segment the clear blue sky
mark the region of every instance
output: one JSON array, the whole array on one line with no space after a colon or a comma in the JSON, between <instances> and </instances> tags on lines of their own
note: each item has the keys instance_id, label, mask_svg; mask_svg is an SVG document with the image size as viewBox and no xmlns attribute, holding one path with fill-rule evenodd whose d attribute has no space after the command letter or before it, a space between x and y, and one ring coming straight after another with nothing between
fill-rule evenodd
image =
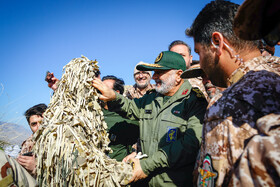
<instances>
[{"instance_id":1,"label":"clear blue sky","mask_svg":"<svg viewBox=\"0 0 280 187\"><path fill-rule=\"evenodd\" d=\"M199 12L209 1L205 0L190 1L186 0L143 0L139 1L131 0L94 0L90 1L82 0L50 0L46 1L40 0L0 0L0 86L0 121L13 122L29 128L23 115L24 111L35 104L42 103L48 104L50 100L50 90L43 78L47 70L52 71L59 79L62 74L62 68L72 59L83 55L93 60L98 59L102 77L111 74L123 78L126 84L133 84L133 68L140 61L152 63L161 51L167 50L169 44L174 40L182 40L193 46L192 38L187 38L184 33L185 29L190 26ZM244 0L235 0L231 2L241 4ZM198 60L198 56L192 51L194 58ZM279 46L275 54L279 56Z\"/></svg>"}]
</instances>

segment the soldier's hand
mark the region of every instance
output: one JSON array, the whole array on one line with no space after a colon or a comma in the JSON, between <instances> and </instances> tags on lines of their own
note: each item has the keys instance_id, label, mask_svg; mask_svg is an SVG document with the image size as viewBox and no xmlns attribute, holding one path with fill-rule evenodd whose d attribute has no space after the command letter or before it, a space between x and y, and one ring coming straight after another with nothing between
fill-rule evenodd
<instances>
[{"instance_id":1,"label":"soldier's hand","mask_svg":"<svg viewBox=\"0 0 280 187\"><path fill-rule=\"evenodd\" d=\"M123 162L127 163L130 159L135 158L135 156L138 154L136 152L132 152L132 153L126 156L122 161Z\"/></svg>"},{"instance_id":2,"label":"soldier's hand","mask_svg":"<svg viewBox=\"0 0 280 187\"><path fill-rule=\"evenodd\" d=\"M52 89L53 91L57 91L55 90L59 87L58 86L59 79L55 78L53 73L50 73L51 76L49 76L51 77L47 79L46 77L46 79L48 83L48 87Z\"/></svg>"},{"instance_id":3,"label":"soldier's hand","mask_svg":"<svg viewBox=\"0 0 280 187\"><path fill-rule=\"evenodd\" d=\"M131 161L133 164L133 174L132 178L129 183L138 181L139 180L146 178L147 176L143 171L140 164L140 160L135 158L132 158Z\"/></svg>"},{"instance_id":4,"label":"soldier's hand","mask_svg":"<svg viewBox=\"0 0 280 187\"><path fill-rule=\"evenodd\" d=\"M99 96L99 99L105 101L110 101L115 99L116 97L114 90L110 88L101 81L100 79L96 78L95 78L92 83L93 87L94 87L100 91L102 95Z\"/></svg>"},{"instance_id":5,"label":"soldier's hand","mask_svg":"<svg viewBox=\"0 0 280 187\"><path fill-rule=\"evenodd\" d=\"M36 160L35 155L31 156L25 156L19 155L17 159L18 163L23 166L26 170L31 172L35 169L36 165Z\"/></svg>"}]
</instances>

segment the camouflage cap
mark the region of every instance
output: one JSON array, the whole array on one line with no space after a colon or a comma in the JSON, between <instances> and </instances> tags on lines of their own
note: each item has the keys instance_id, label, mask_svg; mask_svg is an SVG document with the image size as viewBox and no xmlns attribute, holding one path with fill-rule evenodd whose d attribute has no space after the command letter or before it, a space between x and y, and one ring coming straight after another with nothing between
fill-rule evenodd
<instances>
[{"instance_id":1,"label":"camouflage cap","mask_svg":"<svg viewBox=\"0 0 280 187\"><path fill-rule=\"evenodd\" d=\"M186 65L185 61L181 55L177 53L169 51L164 51L159 54L154 63L155 64L147 64L147 63L139 65L135 68L141 71L161 70L168 70L175 69L179 70L180 69L184 71L185 69L186 71Z\"/></svg>"},{"instance_id":2,"label":"camouflage cap","mask_svg":"<svg viewBox=\"0 0 280 187\"><path fill-rule=\"evenodd\" d=\"M181 74L181 78L185 79L199 77L203 75L204 73L205 72L201 69L199 64L194 65L192 66Z\"/></svg>"},{"instance_id":3,"label":"camouflage cap","mask_svg":"<svg viewBox=\"0 0 280 187\"><path fill-rule=\"evenodd\" d=\"M234 31L237 36L242 39L247 40L255 40L259 39L264 38L274 30L280 22L280 6L278 0L269 0L271 1L263 0L245 0L239 8L234 20Z\"/></svg>"}]
</instances>

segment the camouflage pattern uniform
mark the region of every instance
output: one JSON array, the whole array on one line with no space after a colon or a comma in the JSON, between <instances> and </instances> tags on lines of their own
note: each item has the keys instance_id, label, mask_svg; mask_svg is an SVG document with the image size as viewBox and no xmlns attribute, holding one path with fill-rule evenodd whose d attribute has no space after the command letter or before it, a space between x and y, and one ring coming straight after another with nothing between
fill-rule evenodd
<instances>
[{"instance_id":1,"label":"camouflage pattern uniform","mask_svg":"<svg viewBox=\"0 0 280 187\"><path fill-rule=\"evenodd\" d=\"M192 87L196 87L200 89L204 95L207 101L208 101L209 103L210 99L208 95L202 82L202 78L200 77L196 77L198 78L193 78L187 79L190 83L192 86Z\"/></svg>"},{"instance_id":2,"label":"camouflage pattern uniform","mask_svg":"<svg viewBox=\"0 0 280 187\"><path fill-rule=\"evenodd\" d=\"M32 152L33 147L35 143L32 139L33 138L33 134L23 142L21 148L20 155L24 154L25 153ZM30 174L31 175L35 178L36 176L36 166L33 171L30 172L28 171Z\"/></svg>"},{"instance_id":3,"label":"camouflage pattern uniform","mask_svg":"<svg viewBox=\"0 0 280 187\"><path fill-rule=\"evenodd\" d=\"M273 113L280 114L280 77L278 72L266 64L269 62L280 62L280 58L276 57L258 57L244 63L235 71L231 75L228 80L230 85L223 93L218 95L211 100L208 107L209 107L205 115L205 124L203 129L202 142L200 153L198 160L198 168L194 171L198 175L197 186L209 186L213 185L220 186L225 182L229 182L230 171L235 168L241 155L247 153L243 151L247 144L249 139L261 132L256 123L258 119L266 115ZM250 171L239 165L239 171L241 170L243 175L250 176ZM256 172L262 177L267 177L271 173L261 170L261 172ZM255 176L252 180L248 179L247 181L255 182ZM262 181L267 179L261 178ZM249 184L254 186L254 183Z\"/></svg>"},{"instance_id":4,"label":"camouflage pattern uniform","mask_svg":"<svg viewBox=\"0 0 280 187\"><path fill-rule=\"evenodd\" d=\"M141 92L139 88L138 88L135 83L132 87L132 85L127 85L125 86L125 90L123 95L128 98L130 99L139 98L143 97L148 90L154 89L155 85L150 84L146 87L144 91Z\"/></svg>"},{"instance_id":5,"label":"camouflage pattern uniform","mask_svg":"<svg viewBox=\"0 0 280 187\"><path fill-rule=\"evenodd\" d=\"M22 146L20 154L22 154L26 153L31 152L34 145L35 144L33 140L32 142L33 135L30 136L30 137L23 142L21 148Z\"/></svg>"},{"instance_id":6,"label":"camouflage pattern uniform","mask_svg":"<svg viewBox=\"0 0 280 187\"><path fill-rule=\"evenodd\" d=\"M0 186L2 187L7 186L12 187L16 186L23 187L29 186L32 187L37 185L35 179L20 165L17 161L10 157L6 155L5 155L4 151L0 150L0 166L1 170L0 181Z\"/></svg>"},{"instance_id":7,"label":"camouflage pattern uniform","mask_svg":"<svg viewBox=\"0 0 280 187\"><path fill-rule=\"evenodd\" d=\"M256 125L262 135L255 135L249 142L245 148L238 165L233 169L235 170L231 172L232 174L231 180L229 184L232 186L247 186L245 187L254 186L280 186L280 182L279 178L280 174L280 115L275 114L271 114L263 117L258 120Z\"/></svg>"}]
</instances>

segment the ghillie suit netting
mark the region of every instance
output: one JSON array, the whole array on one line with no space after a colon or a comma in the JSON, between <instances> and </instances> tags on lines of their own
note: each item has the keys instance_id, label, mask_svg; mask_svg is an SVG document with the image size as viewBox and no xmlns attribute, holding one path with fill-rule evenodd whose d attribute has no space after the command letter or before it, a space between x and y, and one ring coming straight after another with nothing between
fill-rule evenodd
<instances>
[{"instance_id":1,"label":"ghillie suit netting","mask_svg":"<svg viewBox=\"0 0 280 187\"><path fill-rule=\"evenodd\" d=\"M62 77L47 109L44 114L43 123L35 135L35 143L34 150L37 156L37 181L40 186L119 186L126 185L132 176L132 168L129 164L118 162L114 159L110 159L105 153L111 150L108 146L109 142L108 135L106 131L107 125L104 120L100 105L98 103L98 94L91 82L95 76L95 72L98 70L97 61L91 61L87 58L83 56L80 58L76 58L69 62L64 68L64 73Z\"/></svg>"}]
</instances>

